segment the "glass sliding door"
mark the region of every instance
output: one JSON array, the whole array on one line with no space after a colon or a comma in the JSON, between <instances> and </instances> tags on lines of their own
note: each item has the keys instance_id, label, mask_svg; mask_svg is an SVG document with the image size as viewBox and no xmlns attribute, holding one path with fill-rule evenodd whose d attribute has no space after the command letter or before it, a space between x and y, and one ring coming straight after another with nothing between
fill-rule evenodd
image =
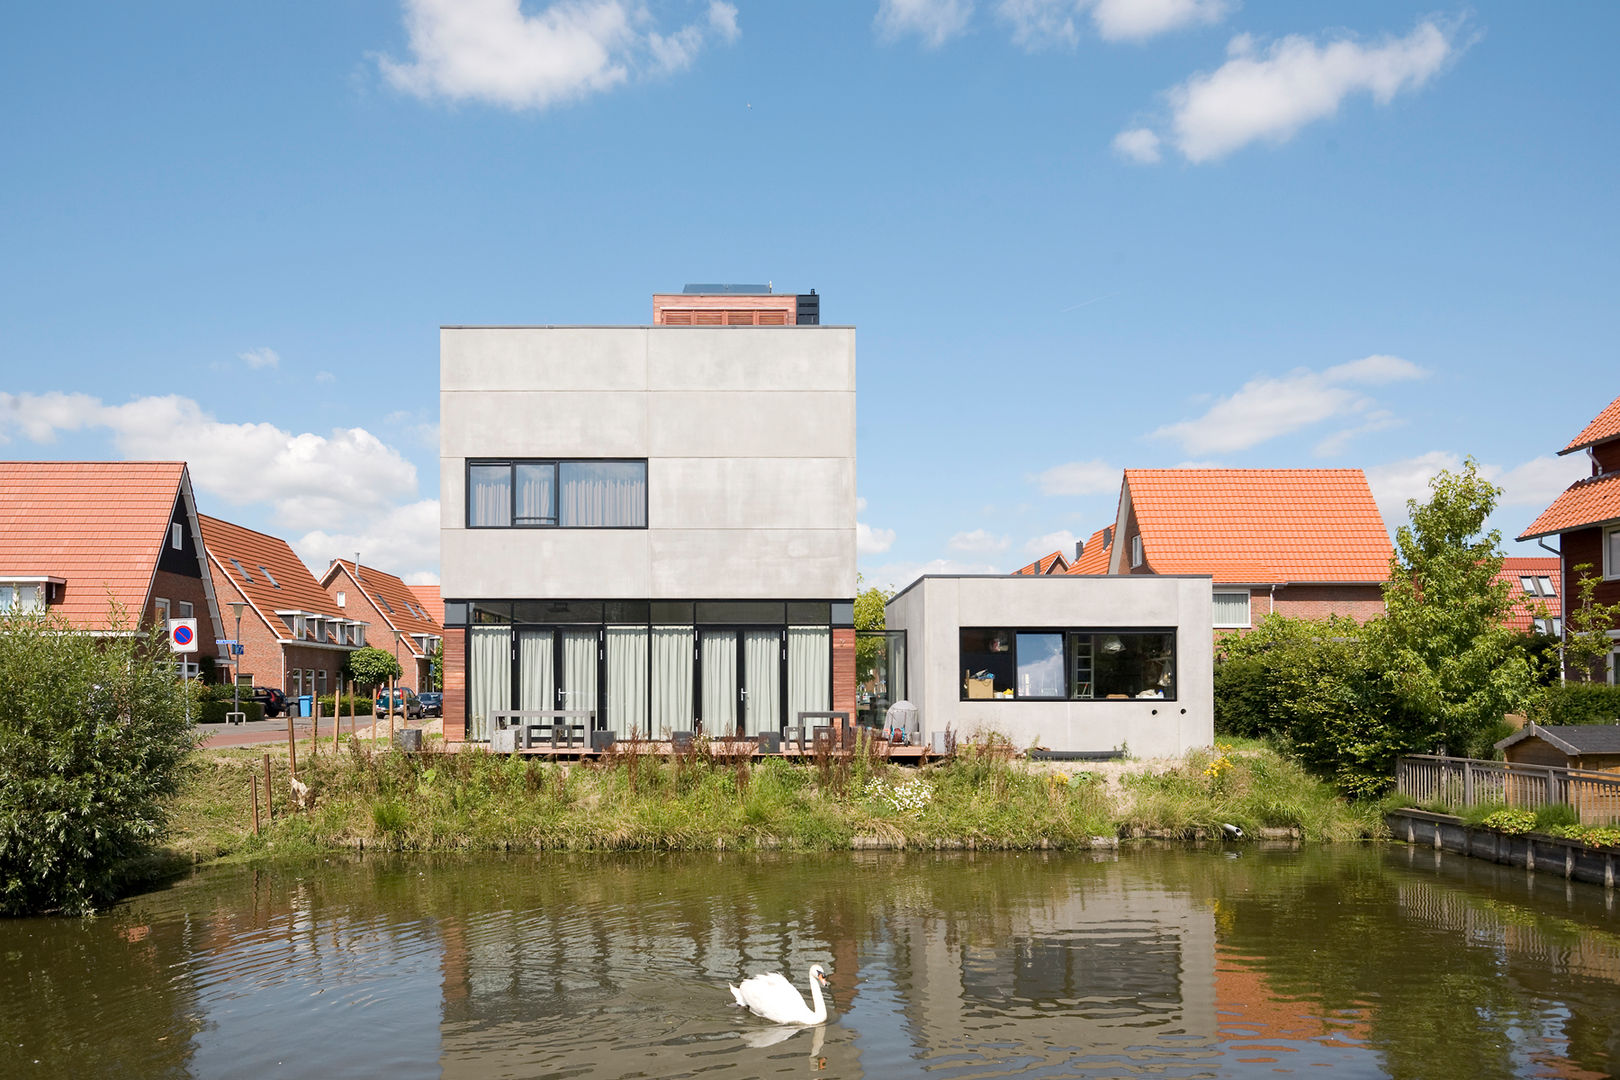
<instances>
[{"instance_id":1,"label":"glass sliding door","mask_svg":"<svg viewBox=\"0 0 1620 1080\"><path fill-rule=\"evenodd\" d=\"M787 724L797 726L799 712L830 711L830 656L831 630L823 626L789 627L787 631L788 704Z\"/></svg>"},{"instance_id":2,"label":"glass sliding door","mask_svg":"<svg viewBox=\"0 0 1620 1080\"><path fill-rule=\"evenodd\" d=\"M594 629L566 629L560 631L561 643L561 708L567 710L596 710L598 706L598 631ZM584 723L580 719L572 723Z\"/></svg>"},{"instance_id":3,"label":"glass sliding door","mask_svg":"<svg viewBox=\"0 0 1620 1080\"><path fill-rule=\"evenodd\" d=\"M651 723L650 734L657 738L665 738L674 731L692 731L695 714L693 679L696 635L693 627L680 625L662 625L652 627Z\"/></svg>"},{"instance_id":4,"label":"glass sliding door","mask_svg":"<svg viewBox=\"0 0 1620 1080\"><path fill-rule=\"evenodd\" d=\"M700 716L704 732L714 736L730 736L736 733L739 697L738 636L736 631L704 630L700 639L701 681L701 703Z\"/></svg>"},{"instance_id":5,"label":"glass sliding door","mask_svg":"<svg viewBox=\"0 0 1620 1080\"><path fill-rule=\"evenodd\" d=\"M518 634L518 708L522 710L551 710L556 708L553 632L549 630L520 630Z\"/></svg>"},{"instance_id":6,"label":"glass sliding door","mask_svg":"<svg viewBox=\"0 0 1620 1080\"><path fill-rule=\"evenodd\" d=\"M511 630L506 627L474 626L468 630L468 687L469 699L467 723L468 739L486 742L490 737L492 711L509 709L511 698Z\"/></svg>"},{"instance_id":7,"label":"glass sliding door","mask_svg":"<svg viewBox=\"0 0 1620 1080\"><path fill-rule=\"evenodd\" d=\"M621 737L629 737L633 734L648 737L648 689L649 651L648 630L646 626L626 627L609 626L605 631L606 673L606 719L603 726Z\"/></svg>"},{"instance_id":8,"label":"glass sliding door","mask_svg":"<svg viewBox=\"0 0 1620 1080\"><path fill-rule=\"evenodd\" d=\"M778 732L781 728L781 631L777 629L764 630L746 630L742 632L745 665L744 672L745 734L756 735L762 732Z\"/></svg>"}]
</instances>

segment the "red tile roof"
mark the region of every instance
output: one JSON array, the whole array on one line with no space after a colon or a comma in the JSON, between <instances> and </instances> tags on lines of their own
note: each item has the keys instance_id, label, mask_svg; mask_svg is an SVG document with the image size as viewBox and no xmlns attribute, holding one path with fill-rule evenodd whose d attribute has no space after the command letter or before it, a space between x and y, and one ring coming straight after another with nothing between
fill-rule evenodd
<instances>
[{"instance_id":1,"label":"red tile roof","mask_svg":"<svg viewBox=\"0 0 1620 1080\"><path fill-rule=\"evenodd\" d=\"M417 595L397 576L359 563L358 578L361 588L387 625L380 627L373 623L367 634L368 644L383 648L388 642L387 628L391 627L406 635L420 635L443 636L443 626L428 612L419 607ZM321 584L329 593L342 586L336 583L345 574L353 581L357 565L351 560L334 560L322 577ZM416 657L423 655L414 639L408 636L404 641ZM351 604L347 609L350 618L358 616Z\"/></svg>"},{"instance_id":2,"label":"red tile roof","mask_svg":"<svg viewBox=\"0 0 1620 1080\"><path fill-rule=\"evenodd\" d=\"M443 603L439 585L409 585L408 587L416 597L419 605L428 613L442 626L444 618Z\"/></svg>"},{"instance_id":3,"label":"red tile roof","mask_svg":"<svg viewBox=\"0 0 1620 1080\"><path fill-rule=\"evenodd\" d=\"M1560 573L1560 560L1555 557L1508 557L1503 560L1503 567L1496 579L1507 581L1510 587L1509 595L1513 605L1507 624L1511 629L1530 630L1533 609L1538 606L1545 609L1545 618L1561 618L1562 613ZM1538 590L1533 594L1526 593L1521 580L1526 577L1536 580ZM1553 596L1541 596L1540 579L1545 578L1551 589Z\"/></svg>"},{"instance_id":4,"label":"red tile roof","mask_svg":"<svg viewBox=\"0 0 1620 1080\"><path fill-rule=\"evenodd\" d=\"M1559 453L1566 454L1620 437L1620 398L1616 398L1579 434Z\"/></svg>"},{"instance_id":5,"label":"red tile roof","mask_svg":"<svg viewBox=\"0 0 1620 1080\"><path fill-rule=\"evenodd\" d=\"M337 619L348 617L316 580L284 540L201 514L200 522L213 573L224 577L253 604L279 638L291 638L291 632L275 612L289 610L318 614Z\"/></svg>"},{"instance_id":6,"label":"red tile roof","mask_svg":"<svg viewBox=\"0 0 1620 1080\"><path fill-rule=\"evenodd\" d=\"M1105 537L1111 541L1110 527L1096 531L1084 544L1079 558L1068 567L1067 574L1099 575L1108 573L1109 555L1112 549L1111 543L1105 543Z\"/></svg>"},{"instance_id":7,"label":"red tile roof","mask_svg":"<svg viewBox=\"0 0 1620 1080\"><path fill-rule=\"evenodd\" d=\"M1066 572L1068 564L1061 551L1055 551L1013 572L1014 575L1043 575Z\"/></svg>"},{"instance_id":8,"label":"red tile roof","mask_svg":"<svg viewBox=\"0 0 1620 1080\"><path fill-rule=\"evenodd\" d=\"M1217 583L1267 584L1289 582L1371 582L1387 580L1392 544L1362 471L1318 469L1127 469L1124 482L1142 539L1146 564L1155 573L1209 573Z\"/></svg>"},{"instance_id":9,"label":"red tile roof","mask_svg":"<svg viewBox=\"0 0 1620 1080\"><path fill-rule=\"evenodd\" d=\"M1620 519L1620 473L1610 473L1577 481L1562 493L1517 539L1524 540L1563 532Z\"/></svg>"},{"instance_id":10,"label":"red tile roof","mask_svg":"<svg viewBox=\"0 0 1620 1080\"><path fill-rule=\"evenodd\" d=\"M0 462L0 574L45 575L65 579L61 602L50 607L79 629L106 629L110 605L115 603L125 611L127 622L115 629L127 629L142 617L175 504L186 477L185 462Z\"/></svg>"}]
</instances>

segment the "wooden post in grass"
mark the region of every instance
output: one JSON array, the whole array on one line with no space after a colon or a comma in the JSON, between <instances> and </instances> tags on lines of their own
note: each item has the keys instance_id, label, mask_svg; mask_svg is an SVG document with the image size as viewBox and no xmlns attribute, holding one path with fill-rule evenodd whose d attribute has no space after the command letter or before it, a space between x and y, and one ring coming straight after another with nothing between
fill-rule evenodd
<instances>
[{"instance_id":1,"label":"wooden post in grass","mask_svg":"<svg viewBox=\"0 0 1620 1080\"><path fill-rule=\"evenodd\" d=\"M313 705L313 716L310 753L312 759L318 756L319 738L319 724L321 717L321 705L318 693L312 697Z\"/></svg>"},{"instance_id":2,"label":"wooden post in grass","mask_svg":"<svg viewBox=\"0 0 1620 1080\"><path fill-rule=\"evenodd\" d=\"M250 774L250 786L252 798L253 818L253 825L255 837L261 833L261 820L257 777Z\"/></svg>"},{"instance_id":3,"label":"wooden post in grass","mask_svg":"<svg viewBox=\"0 0 1620 1080\"><path fill-rule=\"evenodd\" d=\"M289 752L289 768L291 776L296 777L297 772L295 731L293 713L289 710L287 716Z\"/></svg>"},{"instance_id":4,"label":"wooden post in grass","mask_svg":"<svg viewBox=\"0 0 1620 1080\"><path fill-rule=\"evenodd\" d=\"M265 753L262 758L263 762L264 781L266 804L265 809L266 817L273 821L273 800L271 782L271 767L269 754Z\"/></svg>"}]
</instances>

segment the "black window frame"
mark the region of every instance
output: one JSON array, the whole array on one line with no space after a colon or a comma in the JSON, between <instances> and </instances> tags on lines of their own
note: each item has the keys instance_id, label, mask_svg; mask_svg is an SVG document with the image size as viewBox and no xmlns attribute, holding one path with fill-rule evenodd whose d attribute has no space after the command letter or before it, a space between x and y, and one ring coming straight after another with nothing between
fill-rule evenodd
<instances>
[{"instance_id":1,"label":"black window frame","mask_svg":"<svg viewBox=\"0 0 1620 1080\"><path fill-rule=\"evenodd\" d=\"M638 531L648 529L650 512L650 472L647 458L586 458L582 457L554 458L515 458L467 458L464 463L464 528L471 530L501 530ZM563 465L597 465L601 464L640 464L643 472L643 499L640 525L565 525L560 523L560 504ZM473 524L471 510L472 485L471 472L476 467L502 467L507 467L509 503L506 524ZM517 512L517 490L516 473L519 466L546 466L552 467L553 516L549 519L531 523L519 523Z\"/></svg>"},{"instance_id":2,"label":"black window frame","mask_svg":"<svg viewBox=\"0 0 1620 1080\"><path fill-rule=\"evenodd\" d=\"M960 702L1057 702L1072 703L1105 702L1120 704L1128 702L1173 702L1178 700L1180 680L1180 653L1178 628L1159 626L1054 627L1050 626L976 626L958 626L958 669L966 671L962 642L964 634L1006 634L1013 678L1012 697L993 695L988 698L969 698L965 675L958 688ZM1170 639L1170 653L1171 692L1156 698L1129 697L1125 698L1089 697L1076 696L1075 679L1076 638L1083 636L1095 638L1109 634L1125 636L1167 635ZM1017 683L1019 635L1061 634L1063 645L1063 694L1057 697L1019 694ZM1093 694L1095 694L1095 651L1093 651Z\"/></svg>"}]
</instances>

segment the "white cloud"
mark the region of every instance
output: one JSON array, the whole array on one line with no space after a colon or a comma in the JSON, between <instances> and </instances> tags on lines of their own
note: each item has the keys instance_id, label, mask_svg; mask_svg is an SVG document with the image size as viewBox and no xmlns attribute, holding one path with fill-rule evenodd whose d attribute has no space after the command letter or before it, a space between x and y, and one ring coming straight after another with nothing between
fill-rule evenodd
<instances>
[{"instance_id":1,"label":"white cloud","mask_svg":"<svg viewBox=\"0 0 1620 1080\"><path fill-rule=\"evenodd\" d=\"M228 423L210 416L193 400L175 395L141 398L122 405L106 405L98 398L80 393L12 394L0 392L0 442L6 442L15 430L34 443L51 443L59 433L93 429L109 431L118 452L126 459L187 461L195 488L233 505L269 503L277 526L299 530L358 517L367 520L405 498L414 498L418 486L415 466L364 428L334 428L328 435L290 432L267 423Z\"/></svg>"},{"instance_id":2,"label":"white cloud","mask_svg":"<svg viewBox=\"0 0 1620 1080\"><path fill-rule=\"evenodd\" d=\"M705 23L693 23L666 34L650 27L651 16L640 0L558 0L528 15L517 0L403 0L411 58L407 61L378 57L379 70L393 87L424 99L471 100L513 109L542 109L608 90L641 73L659 74L685 69L712 38L731 43L739 36L736 7L726 2L710 3Z\"/></svg>"},{"instance_id":3,"label":"white cloud","mask_svg":"<svg viewBox=\"0 0 1620 1080\"><path fill-rule=\"evenodd\" d=\"M863 512L867 507L867 500L863 497L858 496L856 502L856 508L857 512Z\"/></svg>"},{"instance_id":4,"label":"white cloud","mask_svg":"<svg viewBox=\"0 0 1620 1080\"><path fill-rule=\"evenodd\" d=\"M1365 469L1365 475L1386 526L1392 530L1407 520L1406 503L1409 499L1425 500L1429 494L1429 481L1442 470L1457 470L1462 464L1461 456L1445 451L1432 451L1415 457L1397 460Z\"/></svg>"},{"instance_id":5,"label":"white cloud","mask_svg":"<svg viewBox=\"0 0 1620 1080\"><path fill-rule=\"evenodd\" d=\"M1302 368L1280 377L1261 376L1251 380L1232 395L1218 400L1202 417L1163 426L1153 431L1154 436L1175 439L1188 454L1223 453L1246 449L1267 440L1337 418L1356 418L1363 427L1379 414L1374 401L1355 387L1359 385L1377 385L1423 377L1425 370L1399 357L1375 355L1315 372Z\"/></svg>"},{"instance_id":6,"label":"white cloud","mask_svg":"<svg viewBox=\"0 0 1620 1080\"><path fill-rule=\"evenodd\" d=\"M1125 159L1141 164L1155 164L1161 160L1160 137L1149 128L1139 128L1120 132L1114 139L1112 145L1115 152Z\"/></svg>"},{"instance_id":7,"label":"white cloud","mask_svg":"<svg viewBox=\"0 0 1620 1080\"><path fill-rule=\"evenodd\" d=\"M402 580L408 585L416 586L439 585L441 581L440 575L436 572L426 571L419 571L402 575Z\"/></svg>"},{"instance_id":8,"label":"white cloud","mask_svg":"<svg viewBox=\"0 0 1620 1080\"><path fill-rule=\"evenodd\" d=\"M1092 9L1092 19L1101 37L1109 41L1139 41L1170 31L1197 24L1213 24L1224 18L1233 6L1224 0L1097 0Z\"/></svg>"},{"instance_id":9,"label":"white cloud","mask_svg":"<svg viewBox=\"0 0 1620 1080\"><path fill-rule=\"evenodd\" d=\"M862 573L867 582L878 587L896 590L903 588L925 574L945 575L996 574L1006 573L1003 568L990 563L974 563L941 558L923 562L899 562L863 568Z\"/></svg>"},{"instance_id":10,"label":"white cloud","mask_svg":"<svg viewBox=\"0 0 1620 1080\"><path fill-rule=\"evenodd\" d=\"M1564 456L1540 456L1508 469L1492 469L1488 474L1490 479L1504 490L1500 500L1500 506L1530 507L1538 512L1546 507L1571 484L1591 474L1590 463L1583 454Z\"/></svg>"},{"instance_id":11,"label":"white cloud","mask_svg":"<svg viewBox=\"0 0 1620 1080\"><path fill-rule=\"evenodd\" d=\"M891 40L912 35L918 37L926 48L936 48L965 31L973 11L973 0L881 0L874 22L880 37Z\"/></svg>"},{"instance_id":12,"label":"white cloud","mask_svg":"<svg viewBox=\"0 0 1620 1080\"><path fill-rule=\"evenodd\" d=\"M280 357L274 350L267 347L256 348L238 354L238 358L251 369L275 368L279 366Z\"/></svg>"},{"instance_id":13,"label":"white cloud","mask_svg":"<svg viewBox=\"0 0 1620 1080\"><path fill-rule=\"evenodd\" d=\"M1570 484L1590 474L1589 464L1583 456L1571 455L1566 457L1540 456L1510 467L1482 462L1478 467L1479 474L1502 489L1498 508L1529 508L1532 514L1546 507ZM1392 528L1407 521L1406 502L1411 498L1423 503L1430 495L1429 481L1442 470L1457 471L1465 465L1462 456L1454 452L1437 450L1365 469L1367 480L1387 525ZM1530 520L1521 513L1503 527L1504 534L1511 539Z\"/></svg>"},{"instance_id":14,"label":"white cloud","mask_svg":"<svg viewBox=\"0 0 1620 1080\"><path fill-rule=\"evenodd\" d=\"M1386 37L1376 44L1364 44L1348 36L1320 44L1304 36L1289 35L1261 49L1250 34L1237 35L1228 45L1228 61L1213 72L1198 73L1165 93L1171 111L1168 139L1189 162L1200 163L1218 159L1260 139L1284 143L1308 123L1333 116L1347 97L1364 92L1380 105L1387 105L1398 93L1422 88L1458 51L1456 29L1428 19L1403 38Z\"/></svg>"},{"instance_id":15,"label":"white cloud","mask_svg":"<svg viewBox=\"0 0 1620 1080\"><path fill-rule=\"evenodd\" d=\"M1043 556L1059 550L1066 559L1072 557L1078 537L1069 530L1059 530L1029 539L1023 546L1025 553L1035 556Z\"/></svg>"},{"instance_id":16,"label":"white cloud","mask_svg":"<svg viewBox=\"0 0 1620 1080\"><path fill-rule=\"evenodd\" d=\"M1011 25L1013 42L1024 49L1033 50L1054 46L1073 47L1080 37L1075 21L1085 6L1085 0L1001 0L997 10L998 17Z\"/></svg>"},{"instance_id":17,"label":"white cloud","mask_svg":"<svg viewBox=\"0 0 1620 1080\"><path fill-rule=\"evenodd\" d=\"M1043 494L1052 495L1079 495L1108 494L1119 490L1122 473L1119 467L1096 459L1089 461L1080 461L1063 464L1047 469L1035 477Z\"/></svg>"},{"instance_id":18,"label":"white cloud","mask_svg":"<svg viewBox=\"0 0 1620 1080\"><path fill-rule=\"evenodd\" d=\"M873 528L865 523L858 522L856 527L857 531L857 553L862 554L876 554L886 552L892 546L896 535L894 530L890 529Z\"/></svg>"},{"instance_id":19,"label":"white cloud","mask_svg":"<svg viewBox=\"0 0 1620 1080\"><path fill-rule=\"evenodd\" d=\"M367 517L343 531L313 530L289 541L296 554L314 570L324 570L334 556L348 558L357 550L364 564L383 568L419 583L436 583L438 579L431 569L439 565L440 532L440 511L438 499L429 499L393 507L381 514ZM420 582L422 577L431 577L432 581Z\"/></svg>"},{"instance_id":20,"label":"white cloud","mask_svg":"<svg viewBox=\"0 0 1620 1080\"><path fill-rule=\"evenodd\" d=\"M317 373L314 378L316 383L321 384L329 384L336 381L336 377L332 372L323 370Z\"/></svg>"},{"instance_id":21,"label":"white cloud","mask_svg":"<svg viewBox=\"0 0 1620 1080\"><path fill-rule=\"evenodd\" d=\"M983 528L970 531L960 532L952 536L947 545L950 550L966 553L982 553L986 554L1004 551L1010 546L1010 538L993 534Z\"/></svg>"}]
</instances>

